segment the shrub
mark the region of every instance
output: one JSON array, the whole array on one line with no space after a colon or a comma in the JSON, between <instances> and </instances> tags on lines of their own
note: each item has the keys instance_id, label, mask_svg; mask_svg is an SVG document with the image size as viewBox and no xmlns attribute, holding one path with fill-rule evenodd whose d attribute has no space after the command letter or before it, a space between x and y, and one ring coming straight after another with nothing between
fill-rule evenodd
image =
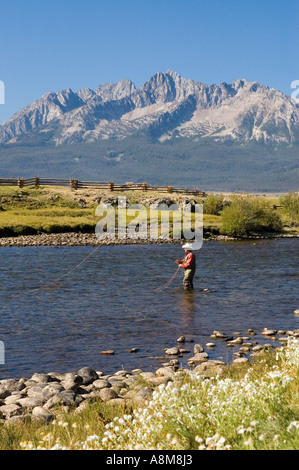
<instances>
[{"instance_id":1,"label":"shrub","mask_svg":"<svg viewBox=\"0 0 299 470\"><path fill-rule=\"evenodd\" d=\"M253 199L249 198L235 197L232 201L231 205L224 208L222 212L222 227L221 232L231 236L244 236L261 232L265 232L280 231L282 228L282 222L279 215L268 202L261 199Z\"/></svg>"},{"instance_id":2,"label":"shrub","mask_svg":"<svg viewBox=\"0 0 299 470\"><path fill-rule=\"evenodd\" d=\"M219 195L209 194L206 199L203 205L203 210L205 214L218 215L219 215L220 211L224 208L224 199L223 195Z\"/></svg>"},{"instance_id":3,"label":"shrub","mask_svg":"<svg viewBox=\"0 0 299 470\"><path fill-rule=\"evenodd\" d=\"M299 225L299 194L294 191L292 191L282 199L282 205L290 218L290 221L292 225L297 226Z\"/></svg>"},{"instance_id":4,"label":"shrub","mask_svg":"<svg viewBox=\"0 0 299 470\"><path fill-rule=\"evenodd\" d=\"M3 237L14 237L24 235L34 235L38 232L36 228L29 226L18 224L19 225L2 227L0 229L0 238Z\"/></svg>"}]
</instances>

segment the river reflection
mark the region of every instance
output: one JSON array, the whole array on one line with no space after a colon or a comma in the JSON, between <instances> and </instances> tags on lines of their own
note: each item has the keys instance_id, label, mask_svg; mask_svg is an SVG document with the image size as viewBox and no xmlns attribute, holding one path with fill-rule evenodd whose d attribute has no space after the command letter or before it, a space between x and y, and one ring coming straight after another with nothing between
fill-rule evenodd
<instances>
[{"instance_id":1,"label":"river reflection","mask_svg":"<svg viewBox=\"0 0 299 470\"><path fill-rule=\"evenodd\" d=\"M183 295L181 295L181 310L184 315L189 318L193 318L194 317L195 309L195 295L194 291L189 292L187 291L183 291Z\"/></svg>"}]
</instances>

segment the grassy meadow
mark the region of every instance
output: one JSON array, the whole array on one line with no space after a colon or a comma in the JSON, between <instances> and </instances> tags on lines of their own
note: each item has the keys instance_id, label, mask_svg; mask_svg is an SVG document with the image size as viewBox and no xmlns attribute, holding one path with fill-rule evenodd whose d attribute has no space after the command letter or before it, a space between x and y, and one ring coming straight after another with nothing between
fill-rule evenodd
<instances>
[{"instance_id":1,"label":"grassy meadow","mask_svg":"<svg viewBox=\"0 0 299 470\"><path fill-rule=\"evenodd\" d=\"M172 194L130 191L121 193L88 189L74 189L62 187L26 187L21 189L16 187L0 186L0 236L31 235L41 233L86 232L94 232L96 223L100 218L95 216L95 211L101 197L108 199L112 197L125 196L131 205L142 202L145 198L169 198L176 201L179 196ZM294 234L299 234L298 193L293 192L286 196L276 196L270 195L256 196L246 195L246 197L234 194L226 195L209 194L205 199L192 197L197 203L204 203L204 214L203 219L204 231L214 235L221 234L235 236L245 236L253 233L268 232L276 232ZM127 213L127 223L134 219L134 211L131 215ZM284 202L287 197L290 201Z\"/></svg>"}]
</instances>

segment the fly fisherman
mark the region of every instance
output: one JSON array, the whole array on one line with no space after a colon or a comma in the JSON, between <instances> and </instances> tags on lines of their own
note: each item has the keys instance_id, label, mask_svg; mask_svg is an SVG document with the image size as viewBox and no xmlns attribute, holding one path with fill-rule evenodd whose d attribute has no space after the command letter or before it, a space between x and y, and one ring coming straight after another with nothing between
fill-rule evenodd
<instances>
[{"instance_id":1,"label":"fly fisherman","mask_svg":"<svg viewBox=\"0 0 299 470\"><path fill-rule=\"evenodd\" d=\"M194 254L191 250L193 249L192 244L188 243L187 243L182 247L185 251L185 256L183 260L176 260L176 261L180 266L180 267L184 269L184 277L183 282L184 290L192 290L193 288L193 278L195 273L196 267L196 258Z\"/></svg>"}]
</instances>

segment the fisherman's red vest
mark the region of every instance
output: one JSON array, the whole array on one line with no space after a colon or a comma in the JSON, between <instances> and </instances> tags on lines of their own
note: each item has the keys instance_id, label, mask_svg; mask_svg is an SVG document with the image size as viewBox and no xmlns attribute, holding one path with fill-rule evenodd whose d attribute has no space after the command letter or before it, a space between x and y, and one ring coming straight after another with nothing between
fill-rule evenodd
<instances>
[{"instance_id":1,"label":"fisherman's red vest","mask_svg":"<svg viewBox=\"0 0 299 470\"><path fill-rule=\"evenodd\" d=\"M196 259L194 254L192 253L188 253L185 257L183 262L181 266L182 268L187 269L185 268L190 268L190 269L195 267L196 263Z\"/></svg>"}]
</instances>

